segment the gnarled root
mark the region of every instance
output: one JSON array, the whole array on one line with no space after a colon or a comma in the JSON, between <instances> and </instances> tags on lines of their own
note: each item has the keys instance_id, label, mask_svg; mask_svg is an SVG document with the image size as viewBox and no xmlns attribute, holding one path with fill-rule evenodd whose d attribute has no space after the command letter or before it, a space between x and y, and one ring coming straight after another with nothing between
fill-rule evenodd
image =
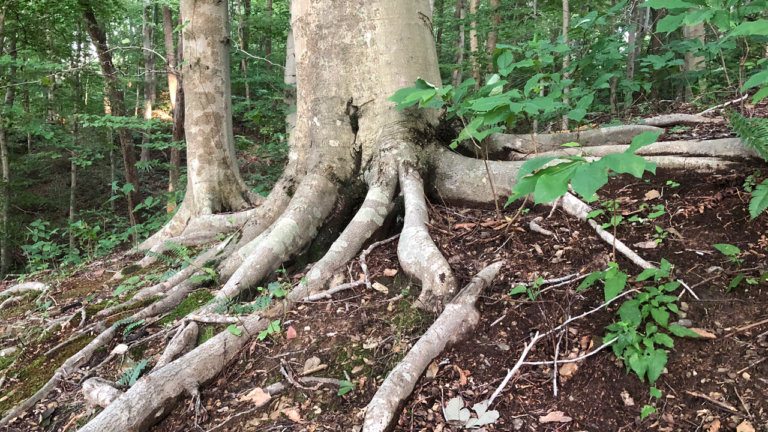
<instances>
[{"instance_id":1,"label":"gnarled root","mask_svg":"<svg viewBox=\"0 0 768 432\"><path fill-rule=\"evenodd\" d=\"M455 204L488 205L512 195L512 190L517 182L517 174L522 162L510 162L488 161L488 170L486 170L485 162L478 159L462 156L439 147L435 153L433 177L431 183L434 190L434 195L446 203ZM488 176L489 170L493 179L494 188L491 188Z\"/></svg>"},{"instance_id":2,"label":"gnarled root","mask_svg":"<svg viewBox=\"0 0 768 432\"><path fill-rule=\"evenodd\" d=\"M202 231L193 233L179 237L175 237L156 244L144 258L140 260L137 264L143 267L149 266L157 261L157 255L163 253L170 244L176 244L182 246L196 246L213 241L218 234L217 232L209 231Z\"/></svg>"},{"instance_id":3,"label":"gnarled root","mask_svg":"<svg viewBox=\"0 0 768 432\"><path fill-rule=\"evenodd\" d=\"M430 236L426 225L429 221L422 179L417 171L402 164L399 171L400 182L405 200L405 215L403 228L398 245L398 257L404 271L409 275L418 279L422 285L422 291L417 301L416 306L424 308L434 306L438 300L444 304L455 294L458 283L446 259L435 245Z\"/></svg>"},{"instance_id":4,"label":"gnarled root","mask_svg":"<svg viewBox=\"0 0 768 432\"><path fill-rule=\"evenodd\" d=\"M442 352L446 346L457 342L476 326L479 321L479 314L475 308L475 304L479 296L492 281L504 263L498 262L485 268L448 304L443 312L405 357L392 371L376 393L368 406L363 426L363 432L382 432L388 430L391 424L397 419L397 415L403 404L410 395L420 376L432 360Z\"/></svg>"},{"instance_id":5,"label":"gnarled root","mask_svg":"<svg viewBox=\"0 0 768 432\"><path fill-rule=\"evenodd\" d=\"M624 125L577 132L548 134L490 134L483 143L492 159L503 158L503 154L511 152L526 153L542 152L560 149L563 144L577 142L584 146L597 146L627 143L631 142L634 137L644 132L663 132L663 130L652 125Z\"/></svg>"},{"instance_id":6,"label":"gnarled root","mask_svg":"<svg viewBox=\"0 0 768 432\"><path fill-rule=\"evenodd\" d=\"M195 322L191 322L184 327L180 327L179 331L169 343L163 354L155 365L155 369L161 368L172 361L180 355L192 350L196 346L199 331L198 326Z\"/></svg>"},{"instance_id":7,"label":"gnarled root","mask_svg":"<svg viewBox=\"0 0 768 432\"><path fill-rule=\"evenodd\" d=\"M97 407L105 408L108 406L123 394L123 392L115 387L114 388L115 383L96 377L92 377L85 381L82 386L82 393L87 404L92 407L99 406Z\"/></svg>"},{"instance_id":8,"label":"gnarled root","mask_svg":"<svg viewBox=\"0 0 768 432\"><path fill-rule=\"evenodd\" d=\"M39 282L28 282L13 286L0 293L0 296L4 296L8 295L17 294L27 291L46 291L48 287L46 284Z\"/></svg>"}]
</instances>

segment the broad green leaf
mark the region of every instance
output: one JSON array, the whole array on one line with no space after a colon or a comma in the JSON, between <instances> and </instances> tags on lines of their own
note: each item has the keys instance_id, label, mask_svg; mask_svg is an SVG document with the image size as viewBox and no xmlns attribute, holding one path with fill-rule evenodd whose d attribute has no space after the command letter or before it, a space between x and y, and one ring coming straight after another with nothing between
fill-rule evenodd
<instances>
[{"instance_id":1,"label":"broad green leaf","mask_svg":"<svg viewBox=\"0 0 768 432\"><path fill-rule=\"evenodd\" d=\"M622 321L628 324L633 327L637 327L642 322L642 318L639 307L640 303L638 300L631 300L623 303L617 312L619 315Z\"/></svg>"},{"instance_id":2,"label":"broad green leaf","mask_svg":"<svg viewBox=\"0 0 768 432\"><path fill-rule=\"evenodd\" d=\"M650 405L645 405L641 410L641 420L643 420L656 411L656 408Z\"/></svg>"},{"instance_id":3,"label":"broad green leaf","mask_svg":"<svg viewBox=\"0 0 768 432\"><path fill-rule=\"evenodd\" d=\"M768 179L762 182L761 184L757 185L751 194L752 196L750 200L749 208L751 219L754 219L768 209ZM762 90L768 90L768 87L767 87ZM768 92L765 93L768 97Z\"/></svg>"},{"instance_id":4,"label":"broad green leaf","mask_svg":"<svg viewBox=\"0 0 768 432\"><path fill-rule=\"evenodd\" d=\"M589 108L594 100L594 96L593 94L589 94L577 100L576 108L580 108L586 110Z\"/></svg>"},{"instance_id":5,"label":"broad green leaf","mask_svg":"<svg viewBox=\"0 0 768 432\"><path fill-rule=\"evenodd\" d=\"M672 324L668 328L670 332L676 336L681 337L686 337L699 338L700 335L685 327L676 324Z\"/></svg>"},{"instance_id":6,"label":"broad green leaf","mask_svg":"<svg viewBox=\"0 0 768 432\"><path fill-rule=\"evenodd\" d=\"M656 132L646 131L636 136L632 141L629 148L624 153L633 153L645 146L655 143L658 139L662 132Z\"/></svg>"},{"instance_id":7,"label":"broad green leaf","mask_svg":"<svg viewBox=\"0 0 768 432\"><path fill-rule=\"evenodd\" d=\"M538 204L550 202L564 195L568 192L568 184L576 169L578 163L572 162L562 169L552 173L543 174L539 179L534 190L535 198L535 203Z\"/></svg>"},{"instance_id":8,"label":"broad green leaf","mask_svg":"<svg viewBox=\"0 0 768 432\"><path fill-rule=\"evenodd\" d=\"M528 95L531 90L538 85L539 85L539 80L545 76L544 74L540 73L538 73L529 79L525 84L523 93L524 95Z\"/></svg>"},{"instance_id":9,"label":"broad green leaf","mask_svg":"<svg viewBox=\"0 0 768 432\"><path fill-rule=\"evenodd\" d=\"M622 292L626 284L627 276L624 272L618 272L614 277L606 278L604 291L605 297L605 302L609 301L613 299Z\"/></svg>"},{"instance_id":10,"label":"broad green leaf","mask_svg":"<svg viewBox=\"0 0 768 432\"><path fill-rule=\"evenodd\" d=\"M729 244L715 244L711 246L716 249L726 256L732 256L740 254L741 250L737 247L733 245Z\"/></svg>"},{"instance_id":11,"label":"broad green leaf","mask_svg":"<svg viewBox=\"0 0 768 432\"><path fill-rule=\"evenodd\" d=\"M583 164L578 167L571 180L571 184L575 192L586 198L593 196L598 190L608 182L608 176L605 167L595 163L589 163L587 164Z\"/></svg>"},{"instance_id":12,"label":"broad green leaf","mask_svg":"<svg viewBox=\"0 0 768 432\"><path fill-rule=\"evenodd\" d=\"M736 287L744 280L745 276L743 273L740 273L730 282L729 287L727 291L729 291L734 288Z\"/></svg>"},{"instance_id":13,"label":"broad green leaf","mask_svg":"<svg viewBox=\"0 0 768 432\"><path fill-rule=\"evenodd\" d=\"M514 61L514 55L509 51L505 50L497 59L497 64L499 72L503 77L507 75L513 70L509 67Z\"/></svg>"},{"instance_id":14,"label":"broad green leaf","mask_svg":"<svg viewBox=\"0 0 768 432\"><path fill-rule=\"evenodd\" d=\"M592 286L596 281L601 280L605 278L606 272L604 271L600 271L598 272L594 272L587 276L577 288L576 291L577 292L581 290Z\"/></svg>"},{"instance_id":15,"label":"broad green leaf","mask_svg":"<svg viewBox=\"0 0 768 432\"><path fill-rule=\"evenodd\" d=\"M667 355L665 351L661 349L656 349L651 352L650 356L647 356L647 373L649 381L652 385L659 378L663 371L665 367L668 360Z\"/></svg>"},{"instance_id":16,"label":"broad green leaf","mask_svg":"<svg viewBox=\"0 0 768 432\"><path fill-rule=\"evenodd\" d=\"M685 17L685 14L674 15L670 14L658 21L657 26L657 31L659 32L670 33L676 30L683 25L683 21ZM663 2L666 0L659 0Z\"/></svg>"},{"instance_id":17,"label":"broad green leaf","mask_svg":"<svg viewBox=\"0 0 768 432\"><path fill-rule=\"evenodd\" d=\"M639 7L649 7L655 9L664 9L662 8L671 9L689 9L698 7L695 3L691 3L681 0L649 0L639 5Z\"/></svg>"},{"instance_id":18,"label":"broad green leaf","mask_svg":"<svg viewBox=\"0 0 768 432\"><path fill-rule=\"evenodd\" d=\"M510 197L505 205L505 207L514 201L520 198L530 194L534 192L535 186L538 180L538 178L534 176L521 178L512 190L514 194Z\"/></svg>"},{"instance_id":19,"label":"broad green leaf","mask_svg":"<svg viewBox=\"0 0 768 432\"><path fill-rule=\"evenodd\" d=\"M227 329L230 333L236 336L240 336L242 334L242 330L238 328L235 324L231 324Z\"/></svg>"},{"instance_id":20,"label":"broad green leaf","mask_svg":"<svg viewBox=\"0 0 768 432\"><path fill-rule=\"evenodd\" d=\"M631 369L635 372L642 381L644 380L648 367L646 361L639 353L635 353L630 356L629 361L629 365Z\"/></svg>"},{"instance_id":21,"label":"broad green leaf","mask_svg":"<svg viewBox=\"0 0 768 432\"><path fill-rule=\"evenodd\" d=\"M487 97L479 99L472 101L471 108L477 111L484 112L490 111L502 105L509 105L509 99L505 97L501 96L494 96L492 97Z\"/></svg>"},{"instance_id":22,"label":"broad green leaf","mask_svg":"<svg viewBox=\"0 0 768 432\"><path fill-rule=\"evenodd\" d=\"M742 89L744 91L756 86L768 83L768 70L764 70L751 76L744 85Z\"/></svg>"},{"instance_id":23,"label":"broad green leaf","mask_svg":"<svg viewBox=\"0 0 768 432\"><path fill-rule=\"evenodd\" d=\"M518 287L513 288L509 294L510 296L515 295L521 294L526 292L527 291L527 287L523 285L516 286Z\"/></svg>"},{"instance_id":24,"label":"broad green leaf","mask_svg":"<svg viewBox=\"0 0 768 432\"><path fill-rule=\"evenodd\" d=\"M561 147L568 147L566 148L574 147L578 147L582 146L578 143L576 142L572 142L570 143L566 143L561 145Z\"/></svg>"},{"instance_id":25,"label":"broad green leaf","mask_svg":"<svg viewBox=\"0 0 768 432\"><path fill-rule=\"evenodd\" d=\"M665 334L661 333L656 333L656 334L652 336L655 342L668 348L673 348L674 346L674 342L671 337Z\"/></svg>"},{"instance_id":26,"label":"broad green leaf","mask_svg":"<svg viewBox=\"0 0 768 432\"><path fill-rule=\"evenodd\" d=\"M759 102L765 98L768 97L768 85L762 87L754 96L752 100L753 104L755 104Z\"/></svg>"},{"instance_id":27,"label":"broad green leaf","mask_svg":"<svg viewBox=\"0 0 768 432\"><path fill-rule=\"evenodd\" d=\"M657 323L663 327L668 327L670 314L665 309L661 308L651 308L651 314L654 319Z\"/></svg>"},{"instance_id":28,"label":"broad green leaf","mask_svg":"<svg viewBox=\"0 0 768 432\"><path fill-rule=\"evenodd\" d=\"M744 22L736 27L730 32L726 35L731 37L740 36L755 36L757 35L764 36L768 35L768 20L761 19L754 21L748 22Z\"/></svg>"},{"instance_id":29,"label":"broad green leaf","mask_svg":"<svg viewBox=\"0 0 768 432\"><path fill-rule=\"evenodd\" d=\"M709 8L704 9L698 9L687 13L684 19L684 24L688 26L693 26L701 23L710 19L714 15L714 11Z\"/></svg>"},{"instance_id":30,"label":"broad green leaf","mask_svg":"<svg viewBox=\"0 0 768 432\"><path fill-rule=\"evenodd\" d=\"M661 398L662 396L662 392L656 388L655 387L651 387L650 390L650 395L655 398Z\"/></svg>"},{"instance_id":31,"label":"broad green leaf","mask_svg":"<svg viewBox=\"0 0 768 432\"><path fill-rule=\"evenodd\" d=\"M603 166L621 174L628 173L640 179L645 169L646 162L644 158L630 153L613 153L605 156L595 163Z\"/></svg>"},{"instance_id":32,"label":"broad green leaf","mask_svg":"<svg viewBox=\"0 0 768 432\"><path fill-rule=\"evenodd\" d=\"M643 281L648 279L654 276L658 270L654 268L648 268L650 269L645 269L641 274L637 276L636 281Z\"/></svg>"},{"instance_id":33,"label":"broad green leaf","mask_svg":"<svg viewBox=\"0 0 768 432\"><path fill-rule=\"evenodd\" d=\"M581 122L588 112L585 109L581 108L577 108L570 110L568 113L568 118L574 121Z\"/></svg>"},{"instance_id":34,"label":"broad green leaf","mask_svg":"<svg viewBox=\"0 0 768 432\"><path fill-rule=\"evenodd\" d=\"M556 156L554 157L543 157L531 159L527 161L523 164L519 170L517 175L517 179L520 179L525 176L533 173L541 168L548 163L554 160L560 158Z\"/></svg>"}]
</instances>

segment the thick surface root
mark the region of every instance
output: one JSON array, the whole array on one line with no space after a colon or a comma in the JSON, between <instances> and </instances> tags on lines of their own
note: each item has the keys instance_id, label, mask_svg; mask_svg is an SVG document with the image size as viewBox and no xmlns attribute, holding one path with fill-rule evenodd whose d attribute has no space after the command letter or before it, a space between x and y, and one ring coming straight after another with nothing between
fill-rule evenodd
<instances>
[{"instance_id":1,"label":"thick surface root","mask_svg":"<svg viewBox=\"0 0 768 432\"><path fill-rule=\"evenodd\" d=\"M13 286L0 293L0 296L3 296L17 294L27 291L46 291L47 285L43 283L39 282L28 282Z\"/></svg>"},{"instance_id":2,"label":"thick surface root","mask_svg":"<svg viewBox=\"0 0 768 432\"><path fill-rule=\"evenodd\" d=\"M634 153L641 156L678 155L690 157L695 156L710 158L760 158L759 154L753 149L745 146L741 140L737 138L721 139L700 141L696 140L657 142L641 148ZM630 145L608 145L593 147L586 149L590 157L601 157L613 153L621 153L628 149ZM526 160L541 157L564 155L572 155L584 150L561 150L546 152L535 155L525 155L520 158Z\"/></svg>"},{"instance_id":3,"label":"thick surface root","mask_svg":"<svg viewBox=\"0 0 768 432\"><path fill-rule=\"evenodd\" d=\"M488 170L483 160L462 156L441 147L436 153L434 160L434 170L431 184L433 188L432 195L446 204L469 205L480 205L484 206L493 205L496 200L501 205L506 202L507 197L512 195L512 190L517 182L517 174L522 162L509 162L487 161ZM488 174L490 170L494 186L492 189Z\"/></svg>"},{"instance_id":4,"label":"thick surface root","mask_svg":"<svg viewBox=\"0 0 768 432\"><path fill-rule=\"evenodd\" d=\"M584 146L600 146L604 145L628 143L636 136L646 131L663 132L663 130L652 125L623 125L579 132L548 134L490 134L483 143L492 159L496 159L509 152L528 153L542 152L560 149L563 144L577 142Z\"/></svg>"},{"instance_id":5,"label":"thick surface root","mask_svg":"<svg viewBox=\"0 0 768 432\"><path fill-rule=\"evenodd\" d=\"M123 392L114 387L114 383L97 377L93 377L85 381L82 386L82 393L87 404L92 407L97 407L105 408L121 396Z\"/></svg>"},{"instance_id":6,"label":"thick surface root","mask_svg":"<svg viewBox=\"0 0 768 432\"><path fill-rule=\"evenodd\" d=\"M672 126L687 123L722 123L722 119L707 118L700 115L682 114L671 114L669 115L663 115L644 119L642 122L644 125L660 127Z\"/></svg>"},{"instance_id":7,"label":"thick surface root","mask_svg":"<svg viewBox=\"0 0 768 432\"><path fill-rule=\"evenodd\" d=\"M383 432L389 430L406 400L410 395L419 378L430 363L436 357L449 345L459 341L479 323L479 314L475 308L475 304L478 298L495 277L504 262L498 262L485 268L448 304L443 312L405 357L392 371L373 397L367 408L363 428L363 432Z\"/></svg>"},{"instance_id":8,"label":"thick surface root","mask_svg":"<svg viewBox=\"0 0 768 432\"><path fill-rule=\"evenodd\" d=\"M182 327L181 326L179 331L167 346L163 354L157 362L155 366L155 370L161 368L169 363L180 355L190 351L196 346L199 329L197 323L192 322L187 325Z\"/></svg>"},{"instance_id":9,"label":"thick surface root","mask_svg":"<svg viewBox=\"0 0 768 432\"><path fill-rule=\"evenodd\" d=\"M427 227L429 220L424 192L423 182L417 171L401 165L400 172L400 183L405 199L405 215L403 228L398 245L398 257L404 271L409 275L421 281L422 290L416 305L420 307L431 307L438 301L445 303L454 295L457 289L458 283L446 259L435 245L429 234Z\"/></svg>"}]
</instances>

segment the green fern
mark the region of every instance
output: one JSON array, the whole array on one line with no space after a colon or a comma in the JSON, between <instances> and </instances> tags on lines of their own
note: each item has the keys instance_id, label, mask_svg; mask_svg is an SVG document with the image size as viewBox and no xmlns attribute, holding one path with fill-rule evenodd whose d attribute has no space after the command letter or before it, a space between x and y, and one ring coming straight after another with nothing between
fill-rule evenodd
<instances>
[{"instance_id":1,"label":"green fern","mask_svg":"<svg viewBox=\"0 0 768 432\"><path fill-rule=\"evenodd\" d=\"M141 361L133 368L131 368L122 373L116 384L130 387L137 381L141 374L141 373L146 367L149 362L149 358Z\"/></svg>"},{"instance_id":2,"label":"green fern","mask_svg":"<svg viewBox=\"0 0 768 432\"><path fill-rule=\"evenodd\" d=\"M764 212L768 207L768 178L760 184L755 187L754 191L752 191L752 196L750 201L749 208L751 219L755 218Z\"/></svg>"},{"instance_id":3,"label":"green fern","mask_svg":"<svg viewBox=\"0 0 768 432\"><path fill-rule=\"evenodd\" d=\"M735 112L731 115L729 125L747 146L755 149L761 157L768 161L768 118L752 118L748 119Z\"/></svg>"},{"instance_id":4,"label":"green fern","mask_svg":"<svg viewBox=\"0 0 768 432\"><path fill-rule=\"evenodd\" d=\"M137 322L131 323L124 329L123 336L125 339L133 330L142 325L145 323L145 319L143 319Z\"/></svg>"},{"instance_id":5,"label":"green fern","mask_svg":"<svg viewBox=\"0 0 768 432\"><path fill-rule=\"evenodd\" d=\"M113 328L117 328L123 325L129 324L133 322L135 318L131 317L127 317L114 323L112 326Z\"/></svg>"}]
</instances>

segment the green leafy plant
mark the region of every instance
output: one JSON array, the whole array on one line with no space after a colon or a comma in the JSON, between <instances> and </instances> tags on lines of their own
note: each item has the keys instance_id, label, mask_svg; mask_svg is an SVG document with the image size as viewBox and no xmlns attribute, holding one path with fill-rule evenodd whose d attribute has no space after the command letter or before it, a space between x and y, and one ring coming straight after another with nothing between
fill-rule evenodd
<instances>
[{"instance_id":1,"label":"green leafy plant","mask_svg":"<svg viewBox=\"0 0 768 432\"><path fill-rule=\"evenodd\" d=\"M151 359L144 359L139 362L135 367L128 369L122 373L117 381L118 385L130 387L134 385L148 364Z\"/></svg>"},{"instance_id":2,"label":"green leafy plant","mask_svg":"<svg viewBox=\"0 0 768 432\"><path fill-rule=\"evenodd\" d=\"M340 380L339 383L340 388L339 389L337 395L341 396L353 390L355 386L355 384L349 381L345 380Z\"/></svg>"},{"instance_id":3,"label":"green leafy plant","mask_svg":"<svg viewBox=\"0 0 768 432\"><path fill-rule=\"evenodd\" d=\"M126 338L137 328L141 326L145 323L145 319L135 322L133 322L126 326L126 327L123 332L123 337Z\"/></svg>"},{"instance_id":4,"label":"green leafy plant","mask_svg":"<svg viewBox=\"0 0 768 432\"><path fill-rule=\"evenodd\" d=\"M132 276L126 280L116 288L112 295L116 297L126 292L136 289L144 283L139 276Z\"/></svg>"},{"instance_id":5,"label":"green leafy plant","mask_svg":"<svg viewBox=\"0 0 768 432\"><path fill-rule=\"evenodd\" d=\"M671 188L675 188L680 186L680 184L676 182L669 180L665 184Z\"/></svg>"},{"instance_id":6,"label":"green leafy plant","mask_svg":"<svg viewBox=\"0 0 768 432\"><path fill-rule=\"evenodd\" d=\"M266 330L260 332L258 336L257 336L259 340L264 340L268 336L274 334L279 334L281 329L280 328L280 320L273 320L268 326Z\"/></svg>"},{"instance_id":7,"label":"green leafy plant","mask_svg":"<svg viewBox=\"0 0 768 432\"><path fill-rule=\"evenodd\" d=\"M655 225L655 233L653 233L654 243L658 244L657 245L662 243L665 238L667 237L668 233L667 231L657 225Z\"/></svg>"},{"instance_id":8,"label":"green leafy plant","mask_svg":"<svg viewBox=\"0 0 768 432\"><path fill-rule=\"evenodd\" d=\"M543 278L539 277L529 286L524 285L520 285L512 289L509 295L515 295L524 293L528 293L527 294L531 301L535 301L539 295L541 286L543 283Z\"/></svg>"}]
</instances>

